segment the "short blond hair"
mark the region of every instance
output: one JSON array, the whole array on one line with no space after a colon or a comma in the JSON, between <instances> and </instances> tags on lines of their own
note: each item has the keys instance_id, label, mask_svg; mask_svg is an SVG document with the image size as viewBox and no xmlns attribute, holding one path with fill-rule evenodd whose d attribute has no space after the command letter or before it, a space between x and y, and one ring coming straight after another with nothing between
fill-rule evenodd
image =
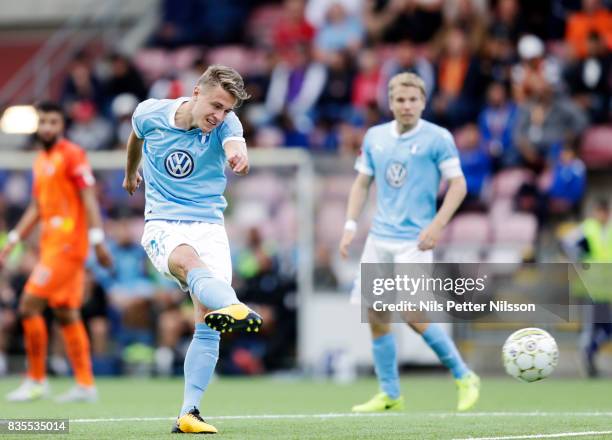
<instances>
[{"instance_id":1,"label":"short blond hair","mask_svg":"<svg viewBox=\"0 0 612 440\"><path fill-rule=\"evenodd\" d=\"M197 85L202 86L209 86L211 87L220 86L237 100L235 107L239 107L244 101L250 98L250 95L246 92L243 79L237 71L231 67L216 64L214 65L210 65L198 80Z\"/></svg>"},{"instance_id":2,"label":"short blond hair","mask_svg":"<svg viewBox=\"0 0 612 440\"><path fill-rule=\"evenodd\" d=\"M426 99L425 83L421 77L416 74L407 72L403 72L395 75L391 79L388 84L388 90L389 98L392 98L392 94L394 89L399 86L409 87L413 87L418 88L421 92L424 99Z\"/></svg>"}]
</instances>

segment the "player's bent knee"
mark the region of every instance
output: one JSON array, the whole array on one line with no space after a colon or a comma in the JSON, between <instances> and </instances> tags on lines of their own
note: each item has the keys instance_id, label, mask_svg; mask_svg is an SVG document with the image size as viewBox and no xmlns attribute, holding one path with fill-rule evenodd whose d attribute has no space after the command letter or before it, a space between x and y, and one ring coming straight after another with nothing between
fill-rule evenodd
<instances>
[{"instance_id":1,"label":"player's bent knee","mask_svg":"<svg viewBox=\"0 0 612 440\"><path fill-rule=\"evenodd\" d=\"M80 320L80 314L78 309L64 308L54 308L53 310L55 317L59 320L60 325L68 325L79 320Z\"/></svg>"},{"instance_id":2,"label":"player's bent knee","mask_svg":"<svg viewBox=\"0 0 612 440\"><path fill-rule=\"evenodd\" d=\"M391 329L391 328L390 324L384 323L376 323L370 322L370 327L373 339L374 338L375 339L390 333Z\"/></svg>"},{"instance_id":3,"label":"player's bent knee","mask_svg":"<svg viewBox=\"0 0 612 440\"><path fill-rule=\"evenodd\" d=\"M42 314L46 306L46 301L31 294L24 293L19 304L18 310L20 317L24 318L28 318L34 316Z\"/></svg>"},{"instance_id":4,"label":"player's bent knee","mask_svg":"<svg viewBox=\"0 0 612 440\"><path fill-rule=\"evenodd\" d=\"M201 267L206 267L193 247L186 244L182 244L175 248L171 253L168 260L168 267L171 273L182 281L185 282L189 271L194 268Z\"/></svg>"},{"instance_id":5,"label":"player's bent knee","mask_svg":"<svg viewBox=\"0 0 612 440\"><path fill-rule=\"evenodd\" d=\"M423 323L409 322L408 325L416 332L420 334L424 333L426 331L430 324L428 323Z\"/></svg>"}]
</instances>

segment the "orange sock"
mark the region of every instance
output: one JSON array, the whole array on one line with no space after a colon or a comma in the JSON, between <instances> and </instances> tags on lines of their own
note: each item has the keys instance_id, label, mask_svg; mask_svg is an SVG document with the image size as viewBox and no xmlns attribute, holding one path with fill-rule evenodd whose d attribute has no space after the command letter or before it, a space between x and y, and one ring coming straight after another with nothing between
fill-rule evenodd
<instances>
[{"instance_id":1,"label":"orange sock","mask_svg":"<svg viewBox=\"0 0 612 440\"><path fill-rule=\"evenodd\" d=\"M48 339L48 335L45 321L41 315L24 318L22 321L24 332L24 336L28 367L27 372L29 378L39 381L46 379L46 360Z\"/></svg>"},{"instance_id":2,"label":"orange sock","mask_svg":"<svg viewBox=\"0 0 612 440\"><path fill-rule=\"evenodd\" d=\"M79 385L90 386L94 384L91 360L89 339L82 321L80 320L61 327L65 348L67 354L74 371L76 381Z\"/></svg>"}]
</instances>

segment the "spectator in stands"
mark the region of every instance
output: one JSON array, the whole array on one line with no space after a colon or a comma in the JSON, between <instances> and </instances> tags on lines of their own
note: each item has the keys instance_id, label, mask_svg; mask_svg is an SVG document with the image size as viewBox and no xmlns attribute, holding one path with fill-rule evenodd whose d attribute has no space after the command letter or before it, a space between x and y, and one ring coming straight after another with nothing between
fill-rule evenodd
<instances>
[{"instance_id":1,"label":"spectator in stands","mask_svg":"<svg viewBox=\"0 0 612 440\"><path fill-rule=\"evenodd\" d=\"M394 55L382 65L378 91L378 101L380 110L387 114L389 113L388 94L387 85L390 79L398 73L407 72L414 73L420 76L424 80L427 96L431 96L435 86L435 73L434 68L427 58L417 53L417 49L413 43L407 39L403 39L394 47Z\"/></svg>"},{"instance_id":2,"label":"spectator in stands","mask_svg":"<svg viewBox=\"0 0 612 440\"><path fill-rule=\"evenodd\" d=\"M343 51L356 55L362 44L364 33L364 29L359 15L353 15L347 12L341 3L332 3L329 7L326 13L326 18L323 24L317 29L314 41L315 58L324 63L331 65L334 61L334 54L338 52Z\"/></svg>"},{"instance_id":3,"label":"spectator in stands","mask_svg":"<svg viewBox=\"0 0 612 440\"><path fill-rule=\"evenodd\" d=\"M164 0L160 3L161 11L161 24L158 31L153 38L154 44L172 48L192 44L206 44L212 46L234 43L240 43L244 42L243 26L237 25L228 25L228 23L240 24L246 22L253 2L246 0L233 0L229 2L219 2L215 0L182 0L178 2L171 0Z\"/></svg>"},{"instance_id":4,"label":"spectator in stands","mask_svg":"<svg viewBox=\"0 0 612 440\"><path fill-rule=\"evenodd\" d=\"M147 90L143 79L141 75L128 58L122 55L116 53L110 55L109 59L111 70L110 75L104 83L104 91L109 105L115 97L123 93L129 93L137 97L139 101L147 99Z\"/></svg>"},{"instance_id":5,"label":"spectator in stands","mask_svg":"<svg viewBox=\"0 0 612 440\"><path fill-rule=\"evenodd\" d=\"M97 78L92 72L89 60L85 54L81 53L74 58L69 67L68 73L63 83L61 94L60 101L67 114L71 114L71 109L72 105L78 102L85 101L92 102L99 111L103 107L104 101L102 86Z\"/></svg>"},{"instance_id":6,"label":"spectator in stands","mask_svg":"<svg viewBox=\"0 0 612 440\"><path fill-rule=\"evenodd\" d=\"M481 70L486 82L494 81L508 83L511 81L511 74L513 67L516 62L516 55L515 44L510 38L508 33L502 29L497 29L490 32L484 42L481 52Z\"/></svg>"},{"instance_id":7,"label":"spectator in stands","mask_svg":"<svg viewBox=\"0 0 612 440\"><path fill-rule=\"evenodd\" d=\"M194 34L194 30L193 19L195 2L191 1L182 1L178 2L171 0L163 0L159 3L160 13L160 22L155 33L152 38L153 44L169 48L174 48L191 43L193 42Z\"/></svg>"},{"instance_id":8,"label":"spectator in stands","mask_svg":"<svg viewBox=\"0 0 612 440\"><path fill-rule=\"evenodd\" d=\"M181 339L191 336L194 330L193 325L193 305L184 293L176 290L167 290L163 295L156 297L156 306L158 314L157 323L157 347L155 353L155 362L156 374L164 376L168 376L174 373L175 366L180 365L181 367L184 360L185 352L181 348Z\"/></svg>"},{"instance_id":9,"label":"spectator in stands","mask_svg":"<svg viewBox=\"0 0 612 440\"><path fill-rule=\"evenodd\" d=\"M443 7L443 20L444 24L442 28L439 32L443 39L447 29L455 27L460 28L465 33L468 45L472 52L478 53L486 37L486 20L485 11L486 3L479 0L457 0L450 2L444 2Z\"/></svg>"},{"instance_id":10,"label":"spectator in stands","mask_svg":"<svg viewBox=\"0 0 612 440\"><path fill-rule=\"evenodd\" d=\"M608 52L612 49L612 12L604 6L600 0L582 0L582 10L574 13L569 16L566 26L566 42L570 44L576 55L580 58L586 57L588 53L589 37L594 32L600 36L604 46Z\"/></svg>"},{"instance_id":11,"label":"spectator in stands","mask_svg":"<svg viewBox=\"0 0 612 440\"><path fill-rule=\"evenodd\" d=\"M113 117L115 129L114 130L115 145L122 147L127 144L126 143L131 132L131 117L138 103L138 101L136 97L130 94L119 94L113 101L111 105L111 112Z\"/></svg>"},{"instance_id":12,"label":"spectator in stands","mask_svg":"<svg viewBox=\"0 0 612 440\"><path fill-rule=\"evenodd\" d=\"M336 4L341 6L345 13L351 16L360 16L361 14L363 0L307 0L305 12L306 20L315 28L320 28L325 22L329 8Z\"/></svg>"},{"instance_id":13,"label":"spectator in stands","mask_svg":"<svg viewBox=\"0 0 612 440\"><path fill-rule=\"evenodd\" d=\"M115 266L112 272L102 271L98 268L94 269L97 278L107 292L110 301L110 305L121 317L121 327L120 340L125 344L131 343L135 341L152 344L153 340L151 316L153 299L156 288L149 274L147 264L148 260L142 247L135 240L136 235L133 230L130 217L124 217L111 224L111 229L113 241L109 242L109 249L115 261Z\"/></svg>"},{"instance_id":14,"label":"spectator in stands","mask_svg":"<svg viewBox=\"0 0 612 440\"><path fill-rule=\"evenodd\" d=\"M585 58L577 60L566 68L565 78L573 98L577 105L589 114L592 123L603 123L607 121L610 107L610 77L611 73L610 56L604 42L599 34L592 32L588 38Z\"/></svg>"},{"instance_id":15,"label":"spectator in stands","mask_svg":"<svg viewBox=\"0 0 612 440\"><path fill-rule=\"evenodd\" d=\"M431 118L439 124L452 129L464 123L476 120L481 103L483 91L483 78L478 58L472 55L467 42L465 32L458 28L452 28L446 34L443 49L437 61L437 88L434 94L428 113Z\"/></svg>"},{"instance_id":16,"label":"spectator in stands","mask_svg":"<svg viewBox=\"0 0 612 440\"><path fill-rule=\"evenodd\" d=\"M258 107L265 102L267 92L270 84L272 73L279 59L272 51L266 51L263 60L263 65L258 69L248 73L244 76L245 88L251 96L251 98L245 106L247 108L254 106ZM289 55L292 50L288 50ZM300 47L299 45L294 47Z\"/></svg>"},{"instance_id":17,"label":"spectator in stands","mask_svg":"<svg viewBox=\"0 0 612 440\"><path fill-rule=\"evenodd\" d=\"M514 43L516 43L520 35L526 32L524 19L521 13L521 9L518 0L499 0L494 10L488 33L491 35L505 35Z\"/></svg>"},{"instance_id":18,"label":"spectator in stands","mask_svg":"<svg viewBox=\"0 0 612 440\"><path fill-rule=\"evenodd\" d=\"M112 349L115 348L111 343L111 323L109 317L108 302L105 290L94 278L90 270L88 271L85 282L84 297L84 302L81 311L84 323L88 331L90 337L93 369L96 374L118 374L118 366L115 360L117 356L113 354Z\"/></svg>"},{"instance_id":19,"label":"spectator in stands","mask_svg":"<svg viewBox=\"0 0 612 440\"><path fill-rule=\"evenodd\" d=\"M68 138L78 144L87 150L98 150L110 148L114 137L113 128L109 121L98 114L94 103L90 101L77 101L71 107L71 111L70 115L72 123L67 131Z\"/></svg>"},{"instance_id":20,"label":"spectator in stands","mask_svg":"<svg viewBox=\"0 0 612 440\"><path fill-rule=\"evenodd\" d=\"M182 82L177 77L174 73L169 73L155 80L149 89L148 96L149 98L162 99L176 99L185 95Z\"/></svg>"},{"instance_id":21,"label":"spectator in stands","mask_svg":"<svg viewBox=\"0 0 612 440\"><path fill-rule=\"evenodd\" d=\"M476 124L469 124L462 128L456 137L461 165L465 178L467 186L467 195L461 208L471 210L485 210L485 206L483 198L483 190L487 181L490 177L492 172L492 159L485 143L482 139Z\"/></svg>"},{"instance_id":22,"label":"spectator in stands","mask_svg":"<svg viewBox=\"0 0 612 440\"><path fill-rule=\"evenodd\" d=\"M357 110L364 110L369 105L377 102L377 95L381 77L381 72L378 57L376 51L368 48L364 48L360 52L358 59L358 69L353 83L351 95L351 103Z\"/></svg>"},{"instance_id":23,"label":"spectator in stands","mask_svg":"<svg viewBox=\"0 0 612 440\"><path fill-rule=\"evenodd\" d=\"M270 119L277 117L286 109L292 117L297 128L302 131L309 130L311 126L310 114L325 84L326 73L324 65L313 61L308 47L298 46L276 64L272 72L266 98L265 107Z\"/></svg>"},{"instance_id":24,"label":"spectator in stands","mask_svg":"<svg viewBox=\"0 0 612 440\"><path fill-rule=\"evenodd\" d=\"M563 96L555 96L551 86L541 76L532 76L529 86L532 92L532 97L527 104L523 105L520 109L514 134L515 142L525 164L536 171L541 170L547 161L555 158L563 145L575 145L580 135L587 126L587 119L585 113L570 100Z\"/></svg>"},{"instance_id":25,"label":"spectator in stands","mask_svg":"<svg viewBox=\"0 0 612 440\"><path fill-rule=\"evenodd\" d=\"M521 37L517 45L517 51L521 61L513 67L511 75L512 79L513 95L514 101L521 104L530 98L532 93L530 85L535 83L538 77L547 83L556 91L561 91L561 77L562 71L560 63L553 57L546 54L544 42L537 36L528 34Z\"/></svg>"},{"instance_id":26,"label":"spectator in stands","mask_svg":"<svg viewBox=\"0 0 612 440\"><path fill-rule=\"evenodd\" d=\"M265 244L258 228L254 227L247 232L247 247L238 254L237 270L240 277L244 279L244 285L237 289L239 299L255 309L266 321L266 327L262 328L263 334L255 336L241 336L228 342L225 349L231 352L232 366L224 365L223 368L228 372L242 372L248 374L254 374L283 366L286 357L295 342L296 331L295 312L288 297L295 292L295 281L282 276L279 270L278 258L273 249Z\"/></svg>"},{"instance_id":27,"label":"spectator in stands","mask_svg":"<svg viewBox=\"0 0 612 440\"><path fill-rule=\"evenodd\" d=\"M561 153L554 163L552 169L552 176L550 185L544 188L544 205L543 213L561 215L572 213L577 214L586 189L586 168L582 160L577 157L576 152L574 148L566 145L562 150Z\"/></svg>"},{"instance_id":28,"label":"spectator in stands","mask_svg":"<svg viewBox=\"0 0 612 440\"><path fill-rule=\"evenodd\" d=\"M283 112L279 118L279 125L282 130L284 139L283 140L282 145L288 147L297 147L308 148L309 144L309 140L307 134L297 129L293 121L293 120L287 112Z\"/></svg>"},{"instance_id":29,"label":"spectator in stands","mask_svg":"<svg viewBox=\"0 0 612 440\"><path fill-rule=\"evenodd\" d=\"M417 44L429 42L442 22L441 6L443 2L439 0L389 0L385 1L367 0L364 10L364 20L370 40L391 43L403 40L410 40Z\"/></svg>"},{"instance_id":30,"label":"spectator in stands","mask_svg":"<svg viewBox=\"0 0 612 440\"><path fill-rule=\"evenodd\" d=\"M323 88L316 105L316 118L322 117L335 121L350 118L352 111L350 106L353 83L355 74L351 56L348 52L340 51L327 53L326 77Z\"/></svg>"},{"instance_id":31,"label":"spectator in stands","mask_svg":"<svg viewBox=\"0 0 612 440\"><path fill-rule=\"evenodd\" d=\"M478 120L478 124L482 141L493 160L493 165L496 170L503 168L520 165L520 155L514 144L513 136L513 132L518 112L517 106L508 99L508 87L504 84L499 82L495 82L490 84L487 90L487 102L480 114Z\"/></svg>"},{"instance_id":32,"label":"spectator in stands","mask_svg":"<svg viewBox=\"0 0 612 440\"><path fill-rule=\"evenodd\" d=\"M310 45L315 35L315 28L306 20L305 13L305 0L284 0L283 5L283 19L278 21L273 31L273 36L274 48L277 53L283 53L291 50L298 45Z\"/></svg>"}]
</instances>

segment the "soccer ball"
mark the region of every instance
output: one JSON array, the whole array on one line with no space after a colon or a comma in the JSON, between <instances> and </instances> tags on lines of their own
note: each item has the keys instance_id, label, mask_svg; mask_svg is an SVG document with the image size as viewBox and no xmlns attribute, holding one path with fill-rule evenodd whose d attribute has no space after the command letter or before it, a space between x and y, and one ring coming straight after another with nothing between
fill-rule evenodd
<instances>
[{"instance_id":1,"label":"soccer ball","mask_svg":"<svg viewBox=\"0 0 612 440\"><path fill-rule=\"evenodd\" d=\"M503 346L502 355L503 362L506 372L511 376L521 381L530 383L544 379L550 375L558 363L558 348L555 340L547 331L537 328L525 328L515 332L509 336Z\"/></svg>"}]
</instances>

